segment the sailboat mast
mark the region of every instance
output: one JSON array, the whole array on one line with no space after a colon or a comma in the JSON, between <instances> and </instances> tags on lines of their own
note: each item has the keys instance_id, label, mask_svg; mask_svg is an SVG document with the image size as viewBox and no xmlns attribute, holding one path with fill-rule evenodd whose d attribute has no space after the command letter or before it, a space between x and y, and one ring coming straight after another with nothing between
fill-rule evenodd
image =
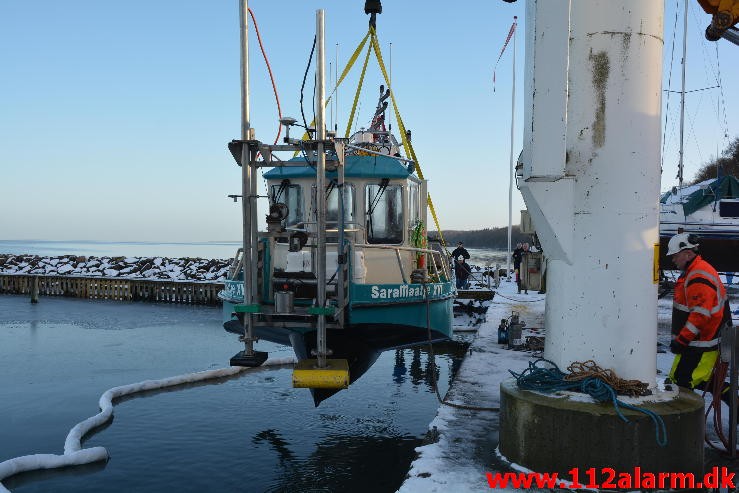
<instances>
[{"instance_id":1,"label":"sailboat mast","mask_svg":"<svg viewBox=\"0 0 739 493\"><path fill-rule=\"evenodd\" d=\"M509 197L509 205L507 245L507 265L506 270L508 279L510 279L511 265L512 239L512 198L513 182L515 170L514 156L515 116L515 98L516 76L516 34L517 16L514 16L513 41L512 83L511 118L510 156Z\"/></svg>"},{"instance_id":2,"label":"sailboat mast","mask_svg":"<svg viewBox=\"0 0 739 493\"><path fill-rule=\"evenodd\" d=\"M684 124L685 102L686 74L687 33L688 23L688 0L685 0L684 5L683 47L682 62L682 76L681 95L680 118L680 143L679 158L678 173L679 189L681 189L683 184L684 152Z\"/></svg>"}]
</instances>

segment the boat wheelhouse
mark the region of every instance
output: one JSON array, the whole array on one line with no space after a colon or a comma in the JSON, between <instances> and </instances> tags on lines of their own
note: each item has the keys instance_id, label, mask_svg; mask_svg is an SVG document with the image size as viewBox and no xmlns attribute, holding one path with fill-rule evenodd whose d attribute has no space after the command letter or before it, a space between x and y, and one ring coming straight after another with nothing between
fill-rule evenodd
<instances>
[{"instance_id":1,"label":"boat wheelhouse","mask_svg":"<svg viewBox=\"0 0 739 493\"><path fill-rule=\"evenodd\" d=\"M370 131L361 131L352 139L341 171L335 153L327 162L326 185L321 194L326 200L326 288L332 313L327 327L370 340L378 350L446 338L451 334L451 310L454 294L447 263L439 251L426 249L417 238L425 236L426 200L426 182L414 174L413 164L399 157L372 151L380 146L368 145ZM258 337L287 345L297 333L304 337L315 331L316 275L316 230L317 198L315 157L301 155L265 172L271 213L268 217L268 231L258 233L257 299L261 309L255 315ZM243 279L229 279L222 295L227 329L243 334L243 325L237 320L235 307L243 301ZM425 312L428 298L429 322Z\"/></svg>"}]
</instances>

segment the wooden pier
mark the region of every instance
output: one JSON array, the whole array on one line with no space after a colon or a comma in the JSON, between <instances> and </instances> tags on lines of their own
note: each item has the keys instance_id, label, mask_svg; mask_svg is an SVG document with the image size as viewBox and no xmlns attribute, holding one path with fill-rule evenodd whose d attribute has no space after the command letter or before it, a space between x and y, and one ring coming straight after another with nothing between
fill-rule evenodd
<instances>
[{"instance_id":1,"label":"wooden pier","mask_svg":"<svg viewBox=\"0 0 739 493\"><path fill-rule=\"evenodd\" d=\"M30 275L0 275L0 294L24 294L31 295L36 284L39 296L59 296L92 299L101 299L125 301L140 301L214 305L221 304L216 294L224 288L223 283L128 279Z\"/></svg>"}]
</instances>

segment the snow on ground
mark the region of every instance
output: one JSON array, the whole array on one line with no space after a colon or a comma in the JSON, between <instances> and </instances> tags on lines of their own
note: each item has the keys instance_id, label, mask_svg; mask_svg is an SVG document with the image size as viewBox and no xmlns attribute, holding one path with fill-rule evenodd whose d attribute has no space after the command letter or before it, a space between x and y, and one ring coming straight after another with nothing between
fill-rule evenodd
<instances>
[{"instance_id":1,"label":"snow on ground","mask_svg":"<svg viewBox=\"0 0 739 493\"><path fill-rule=\"evenodd\" d=\"M480 411L462 409L441 405L435 418L430 425L430 435L439 439L435 442L417 448L418 456L412 465L406 480L399 490L402 493L456 491L454 492L480 491L488 489L485 472L495 470L490 461L494 459L498 438L498 408L500 404L500 381L510 376L509 369L520 373L534 357L531 352L508 350L497 343L497 330L501 319L510 317L512 311L518 311L527 328L522 335L537 335L534 329L543 327L544 300L546 296L530 290L528 295L516 294L516 284L503 280L487 313L487 321L480 325L477 336L470 348L471 353L464 361L446 398L450 403L497 409Z\"/></svg>"},{"instance_id":2,"label":"snow on ground","mask_svg":"<svg viewBox=\"0 0 739 493\"><path fill-rule=\"evenodd\" d=\"M231 260L191 258L131 257L88 257L69 255L53 257L5 254L0 253L0 275L27 275L93 277L161 280L174 281L193 281L222 282L227 277Z\"/></svg>"},{"instance_id":3,"label":"snow on ground","mask_svg":"<svg viewBox=\"0 0 739 493\"><path fill-rule=\"evenodd\" d=\"M468 406L488 408L493 410L470 410L441 405L434 420L429 424L429 443L417 448L417 457L398 493L437 492L475 492L489 489L485 472L506 471L507 467L496 455L499 428L500 382L511 377L509 370L520 372L540 354L527 351L508 350L497 342L497 330L501 319L510 317L512 311L517 311L527 326L522 335L543 335L545 295L530 291L528 295L516 293L516 284L503 279L489 308L486 321L480 325L477 336L470 347L470 353L462 364L446 397L447 401ZM670 293L658 300L658 315L657 380L662 380L667 376L674 357L669 351L672 299ZM739 324L739 303L735 297L731 299L735 325ZM728 411L723 417L725 430L728 424ZM709 436L716 436L710 428Z\"/></svg>"}]
</instances>

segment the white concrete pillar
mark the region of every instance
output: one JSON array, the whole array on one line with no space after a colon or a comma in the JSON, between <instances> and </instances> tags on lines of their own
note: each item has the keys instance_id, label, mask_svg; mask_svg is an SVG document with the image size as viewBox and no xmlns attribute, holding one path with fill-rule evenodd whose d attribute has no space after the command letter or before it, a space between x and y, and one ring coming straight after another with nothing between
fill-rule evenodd
<instances>
[{"instance_id":1,"label":"white concrete pillar","mask_svg":"<svg viewBox=\"0 0 739 493\"><path fill-rule=\"evenodd\" d=\"M598 365L615 370L619 376L655 384L656 366L657 286L653 279L654 244L658 243L658 207L660 180L660 122L663 33L663 0L527 0L527 86L522 180L518 182L549 260L547 273L546 338L545 356L564 369L574 361L594 360Z\"/></svg>"}]
</instances>

